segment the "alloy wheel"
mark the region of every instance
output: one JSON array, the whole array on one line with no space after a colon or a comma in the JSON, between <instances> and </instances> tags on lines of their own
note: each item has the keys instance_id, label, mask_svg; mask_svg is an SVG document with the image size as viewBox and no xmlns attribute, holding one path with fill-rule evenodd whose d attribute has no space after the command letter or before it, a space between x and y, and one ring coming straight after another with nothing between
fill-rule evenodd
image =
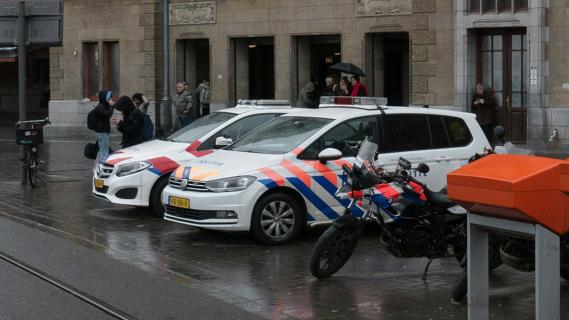
<instances>
[{"instance_id":1,"label":"alloy wheel","mask_svg":"<svg viewBox=\"0 0 569 320\"><path fill-rule=\"evenodd\" d=\"M283 201L277 200L268 203L261 212L260 221L263 232L272 239L281 239L287 237L290 232L294 229L295 219L294 209L287 203Z\"/></svg>"}]
</instances>

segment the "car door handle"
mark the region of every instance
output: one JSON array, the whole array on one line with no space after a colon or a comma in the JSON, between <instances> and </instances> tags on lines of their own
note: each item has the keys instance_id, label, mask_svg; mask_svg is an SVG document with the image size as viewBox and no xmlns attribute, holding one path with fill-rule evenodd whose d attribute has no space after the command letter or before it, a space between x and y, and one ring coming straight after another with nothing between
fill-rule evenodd
<instances>
[{"instance_id":1,"label":"car door handle","mask_svg":"<svg viewBox=\"0 0 569 320\"><path fill-rule=\"evenodd\" d=\"M450 159L450 157L444 156L439 156L441 157L437 157L436 160L437 161L449 161Z\"/></svg>"}]
</instances>

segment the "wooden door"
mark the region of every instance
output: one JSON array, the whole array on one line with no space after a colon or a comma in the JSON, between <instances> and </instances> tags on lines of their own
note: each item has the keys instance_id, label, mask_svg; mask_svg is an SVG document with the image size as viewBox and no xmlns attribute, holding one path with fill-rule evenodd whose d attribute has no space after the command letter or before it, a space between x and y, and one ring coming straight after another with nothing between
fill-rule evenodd
<instances>
[{"instance_id":1,"label":"wooden door","mask_svg":"<svg viewBox=\"0 0 569 320\"><path fill-rule=\"evenodd\" d=\"M527 135L527 73L528 65L527 38L525 29L498 29L480 31L478 35L477 52L477 81L483 84L485 88L493 89L496 104L495 113L495 124L505 126L507 139L517 142L525 143Z\"/></svg>"}]
</instances>

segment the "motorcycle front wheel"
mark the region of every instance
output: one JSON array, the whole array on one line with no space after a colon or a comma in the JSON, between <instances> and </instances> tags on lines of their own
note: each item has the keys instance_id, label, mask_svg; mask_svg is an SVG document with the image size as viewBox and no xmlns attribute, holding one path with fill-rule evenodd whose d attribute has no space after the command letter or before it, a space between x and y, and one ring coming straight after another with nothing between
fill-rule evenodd
<instances>
[{"instance_id":1,"label":"motorcycle front wheel","mask_svg":"<svg viewBox=\"0 0 569 320\"><path fill-rule=\"evenodd\" d=\"M339 270L349 259L355 249L361 232L360 227L350 228L339 228L335 225L332 225L320 236L313 249L310 261L310 270L313 275L320 279L328 278Z\"/></svg>"}]
</instances>

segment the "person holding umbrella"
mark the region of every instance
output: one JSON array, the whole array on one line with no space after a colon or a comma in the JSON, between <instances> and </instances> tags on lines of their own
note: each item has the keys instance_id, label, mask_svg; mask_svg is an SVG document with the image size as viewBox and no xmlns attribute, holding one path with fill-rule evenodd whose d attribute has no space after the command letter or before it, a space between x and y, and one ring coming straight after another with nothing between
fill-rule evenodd
<instances>
[{"instance_id":1,"label":"person holding umbrella","mask_svg":"<svg viewBox=\"0 0 569 320\"><path fill-rule=\"evenodd\" d=\"M368 96L367 90L365 86L360 81L360 76L365 76L363 71L358 67L350 63L338 63L329 67L329 70L333 70L338 71L352 75L351 80L352 86L352 90L350 94L352 96Z\"/></svg>"},{"instance_id":2,"label":"person holding umbrella","mask_svg":"<svg viewBox=\"0 0 569 320\"><path fill-rule=\"evenodd\" d=\"M367 97L368 95L367 90L364 84L361 83L360 80L359 76L355 75L351 77L351 80L353 88L351 94L351 96L362 96Z\"/></svg>"}]
</instances>

